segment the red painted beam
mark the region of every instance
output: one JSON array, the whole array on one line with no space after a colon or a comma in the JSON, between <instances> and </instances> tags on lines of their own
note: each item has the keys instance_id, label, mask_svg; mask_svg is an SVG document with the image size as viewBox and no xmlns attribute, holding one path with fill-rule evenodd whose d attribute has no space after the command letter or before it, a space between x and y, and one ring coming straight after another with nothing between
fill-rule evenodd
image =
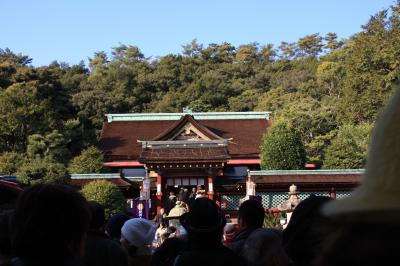
<instances>
[{"instance_id":1,"label":"red painted beam","mask_svg":"<svg viewBox=\"0 0 400 266\"><path fill-rule=\"evenodd\" d=\"M104 166L113 167L140 167L145 165L136 161L115 161L113 162L109 162L103 163ZM232 165L238 165L245 164L243 165L254 164L260 164L262 160L258 159L231 159L229 160L228 160L227 164Z\"/></svg>"},{"instance_id":2,"label":"red painted beam","mask_svg":"<svg viewBox=\"0 0 400 266\"><path fill-rule=\"evenodd\" d=\"M145 165L136 161L115 161L113 162L107 162L103 163L104 166L111 167L140 167Z\"/></svg>"},{"instance_id":3,"label":"red painted beam","mask_svg":"<svg viewBox=\"0 0 400 266\"><path fill-rule=\"evenodd\" d=\"M231 159L229 160L228 160L227 164L232 165L237 165L246 164L244 165L251 164L258 164L258 166L261 162L261 160L259 159Z\"/></svg>"},{"instance_id":4,"label":"red painted beam","mask_svg":"<svg viewBox=\"0 0 400 266\"><path fill-rule=\"evenodd\" d=\"M4 186L17 192L20 192L24 190L17 184L16 183L4 180L0 180L0 186Z\"/></svg>"}]
</instances>

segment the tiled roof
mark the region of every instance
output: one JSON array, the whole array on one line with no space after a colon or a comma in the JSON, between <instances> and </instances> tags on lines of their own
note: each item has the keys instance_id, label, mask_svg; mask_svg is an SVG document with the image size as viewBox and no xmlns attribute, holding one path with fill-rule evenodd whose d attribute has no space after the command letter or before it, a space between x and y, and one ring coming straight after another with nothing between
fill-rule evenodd
<instances>
[{"instance_id":1,"label":"tiled roof","mask_svg":"<svg viewBox=\"0 0 400 266\"><path fill-rule=\"evenodd\" d=\"M251 180L257 183L270 184L280 183L280 184L317 183L324 183L328 184L339 183L350 183L355 184L359 183L364 173L364 169L329 169L325 170L281 170L259 171L250 171L249 174L251 176Z\"/></svg>"},{"instance_id":2,"label":"tiled roof","mask_svg":"<svg viewBox=\"0 0 400 266\"><path fill-rule=\"evenodd\" d=\"M170 128L167 129L152 140L157 141L167 140L171 137L180 129L187 123L190 123L202 133L207 137L212 140L220 139L220 140L224 138L222 138L204 126L192 117L192 116L188 114L183 116L182 115L181 119L172 124Z\"/></svg>"},{"instance_id":3,"label":"tiled roof","mask_svg":"<svg viewBox=\"0 0 400 266\"><path fill-rule=\"evenodd\" d=\"M141 155L139 161L147 163L164 163L168 162L175 163L183 163L196 161L199 162L205 162L226 161L229 157L225 147L198 147L196 148L172 148L150 149L144 150Z\"/></svg>"},{"instance_id":4,"label":"tiled roof","mask_svg":"<svg viewBox=\"0 0 400 266\"><path fill-rule=\"evenodd\" d=\"M107 161L122 160L138 160L139 156L142 151L142 145L137 141L147 141L152 140L173 126L177 120L166 120L164 121L154 120L152 121L116 121L109 123L104 121L102 132L99 141L99 146L105 153L105 158ZM218 120L199 120L198 122L212 132L224 139L230 139L228 146L228 151L231 158L259 158L259 147L263 135L269 125L270 121L265 119L236 119Z\"/></svg>"}]
</instances>

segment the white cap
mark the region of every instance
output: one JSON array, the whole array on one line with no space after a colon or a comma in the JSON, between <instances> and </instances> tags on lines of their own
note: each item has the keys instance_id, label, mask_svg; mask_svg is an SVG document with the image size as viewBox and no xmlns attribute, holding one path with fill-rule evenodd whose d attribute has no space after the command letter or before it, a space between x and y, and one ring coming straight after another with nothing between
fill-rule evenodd
<instances>
[{"instance_id":1,"label":"white cap","mask_svg":"<svg viewBox=\"0 0 400 266\"><path fill-rule=\"evenodd\" d=\"M153 241L155 237L156 228L152 222L146 219L140 218L134 218L125 222L121 230L121 236L125 239L132 245L136 247L140 247L150 245Z\"/></svg>"}]
</instances>

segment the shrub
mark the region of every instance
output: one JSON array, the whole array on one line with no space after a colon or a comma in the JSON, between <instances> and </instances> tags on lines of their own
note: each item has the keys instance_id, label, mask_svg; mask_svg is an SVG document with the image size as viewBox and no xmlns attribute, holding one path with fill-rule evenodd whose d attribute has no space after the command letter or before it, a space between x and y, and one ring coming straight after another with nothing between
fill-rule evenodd
<instances>
[{"instance_id":1,"label":"shrub","mask_svg":"<svg viewBox=\"0 0 400 266\"><path fill-rule=\"evenodd\" d=\"M299 134L294 130L289 128L284 124L278 124L267 131L263 138L260 149L261 151L261 164L262 168L267 169L278 170L283 169L287 170L296 169L303 169L306 159L305 150Z\"/></svg>"},{"instance_id":2,"label":"shrub","mask_svg":"<svg viewBox=\"0 0 400 266\"><path fill-rule=\"evenodd\" d=\"M114 214L121 213L125 212L126 208L126 202L124 196L117 186L107 181L103 180L96 180L87 184L82 188L81 192L85 197L89 201L95 201L102 205L105 209L105 213L107 218Z\"/></svg>"},{"instance_id":3,"label":"shrub","mask_svg":"<svg viewBox=\"0 0 400 266\"><path fill-rule=\"evenodd\" d=\"M282 228L281 224L280 223L280 219L281 215L280 214L266 213L265 216L263 226L263 228L273 228L281 230Z\"/></svg>"},{"instance_id":4,"label":"shrub","mask_svg":"<svg viewBox=\"0 0 400 266\"><path fill-rule=\"evenodd\" d=\"M366 123L366 124L352 125L345 125L340 128L336 136L332 140L330 145L326 148L323 168L343 169L362 168L366 164L367 152L371 132L373 125Z\"/></svg>"},{"instance_id":5,"label":"shrub","mask_svg":"<svg viewBox=\"0 0 400 266\"><path fill-rule=\"evenodd\" d=\"M23 162L19 168L16 173L17 179L21 183L27 185L31 185L41 183L67 183L69 180L69 176L67 170L63 164L54 161L48 158L40 158L38 155L37 157L28 159Z\"/></svg>"},{"instance_id":6,"label":"shrub","mask_svg":"<svg viewBox=\"0 0 400 266\"><path fill-rule=\"evenodd\" d=\"M0 157L0 175L14 175L17 171L21 164L23 160L22 156L14 152L4 152Z\"/></svg>"},{"instance_id":7,"label":"shrub","mask_svg":"<svg viewBox=\"0 0 400 266\"><path fill-rule=\"evenodd\" d=\"M93 146L92 146L83 151L82 152L79 156L74 157L70 162L69 167L69 172L71 173L78 174L95 173L99 173L103 172L104 169L103 164L103 154L100 150Z\"/></svg>"}]
</instances>

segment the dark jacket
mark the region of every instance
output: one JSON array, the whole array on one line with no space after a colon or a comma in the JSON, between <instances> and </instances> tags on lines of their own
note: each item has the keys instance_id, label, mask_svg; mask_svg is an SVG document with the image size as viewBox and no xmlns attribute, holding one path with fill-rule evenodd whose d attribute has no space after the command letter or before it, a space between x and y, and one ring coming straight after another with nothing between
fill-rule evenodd
<instances>
[{"instance_id":1,"label":"dark jacket","mask_svg":"<svg viewBox=\"0 0 400 266\"><path fill-rule=\"evenodd\" d=\"M174 196L169 196L167 200L167 210L168 212L173 208L175 207L177 199L176 200L176 196L172 195Z\"/></svg>"},{"instance_id":2,"label":"dark jacket","mask_svg":"<svg viewBox=\"0 0 400 266\"><path fill-rule=\"evenodd\" d=\"M245 266L244 260L238 256L232 251L228 248L221 244L212 246L208 246L201 248L189 248L176 257L173 266L218 266L222 265L237 266Z\"/></svg>"},{"instance_id":3,"label":"dark jacket","mask_svg":"<svg viewBox=\"0 0 400 266\"><path fill-rule=\"evenodd\" d=\"M84 257L84 262L86 266L128 266L128 258L127 254L123 248L119 244L112 240L108 238L105 234L90 232L87 236Z\"/></svg>"},{"instance_id":4,"label":"dark jacket","mask_svg":"<svg viewBox=\"0 0 400 266\"><path fill-rule=\"evenodd\" d=\"M172 237L174 238L168 238L163 242L161 246L157 248L153 254L151 264L151 266L173 266L175 261L175 259L186 247L186 243L183 239Z\"/></svg>"},{"instance_id":5,"label":"dark jacket","mask_svg":"<svg viewBox=\"0 0 400 266\"><path fill-rule=\"evenodd\" d=\"M247 229L240 230L233 240L232 241L228 246L235 254L241 255L242 253L243 247L245 242L249 236L255 229L256 228L245 228Z\"/></svg>"},{"instance_id":6,"label":"dark jacket","mask_svg":"<svg viewBox=\"0 0 400 266\"><path fill-rule=\"evenodd\" d=\"M81 259L79 258L60 258L54 259L56 258L48 259L49 258L43 259L37 259L37 260L18 258L19 257L14 257L9 264L2 264L0 265L11 266L55 266L53 265L62 266L84 266Z\"/></svg>"},{"instance_id":7,"label":"dark jacket","mask_svg":"<svg viewBox=\"0 0 400 266\"><path fill-rule=\"evenodd\" d=\"M157 229L161 223L162 224L164 221L166 217L166 214L160 215L162 214L157 214L154 218L153 220L155 223Z\"/></svg>"}]
</instances>

